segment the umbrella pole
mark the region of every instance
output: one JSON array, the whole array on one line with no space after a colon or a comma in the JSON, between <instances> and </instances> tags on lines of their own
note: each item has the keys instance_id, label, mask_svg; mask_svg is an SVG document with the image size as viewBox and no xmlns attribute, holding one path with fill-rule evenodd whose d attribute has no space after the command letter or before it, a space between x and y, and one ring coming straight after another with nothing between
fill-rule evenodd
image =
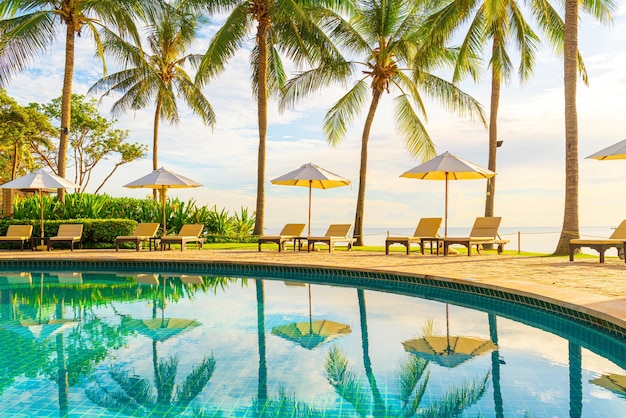
<instances>
[{"instance_id":1,"label":"umbrella pole","mask_svg":"<svg viewBox=\"0 0 626 418\"><path fill-rule=\"evenodd\" d=\"M161 190L162 208L162 209L163 231L162 236L166 236L167 234L166 215L166 211L165 207L166 203L166 189L164 185Z\"/></svg>"},{"instance_id":2,"label":"umbrella pole","mask_svg":"<svg viewBox=\"0 0 626 418\"><path fill-rule=\"evenodd\" d=\"M311 224L311 210L312 190L312 180L309 180L309 193L308 212L308 229L307 238L311 237L310 236Z\"/></svg>"},{"instance_id":3,"label":"umbrella pole","mask_svg":"<svg viewBox=\"0 0 626 418\"><path fill-rule=\"evenodd\" d=\"M444 237L447 237L448 219L448 186L449 184L448 179L449 173L445 171L445 211L444 232Z\"/></svg>"},{"instance_id":4,"label":"umbrella pole","mask_svg":"<svg viewBox=\"0 0 626 418\"><path fill-rule=\"evenodd\" d=\"M450 346L450 342L449 323L449 306L447 302L446 305L446 334L447 350L448 355L451 351Z\"/></svg>"}]
</instances>

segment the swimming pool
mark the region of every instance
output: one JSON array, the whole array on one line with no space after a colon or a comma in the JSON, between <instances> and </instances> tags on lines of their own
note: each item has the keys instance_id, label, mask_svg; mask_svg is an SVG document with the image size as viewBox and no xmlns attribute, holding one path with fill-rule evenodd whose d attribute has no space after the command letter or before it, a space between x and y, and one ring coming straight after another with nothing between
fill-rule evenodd
<instances>
[{"instance_id":1,"label":"swimming pool","mask_svg":"<svg viewBox=\"0 0 626 418\"><path fill-rule=\"evenodd\" d=\"M197 265L54 263L11 265L12 272L0 272L0 413L4 416L166 416L401 416L415 406L419 416L450 416L456 404L462 416L625 417L626 346L623 330L603 325L592 318L529 300L510 301L510 295L481 294L477 289L400 277L328 269L221 265L203 268ZM432 352L438 343L450 348L448 356Z\"/></svg>"}]
</instances>

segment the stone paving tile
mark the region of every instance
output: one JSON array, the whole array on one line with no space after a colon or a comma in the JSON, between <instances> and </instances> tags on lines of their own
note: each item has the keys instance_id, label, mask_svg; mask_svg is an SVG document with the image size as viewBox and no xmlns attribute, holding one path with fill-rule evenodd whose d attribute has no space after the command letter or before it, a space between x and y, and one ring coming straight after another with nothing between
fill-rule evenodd
<instances>
[{"instance_id":1,"label":"stone paving tile","mask_svg":"<svg viewBox=\"0 0 626 418\"><path fill-rule=\"evenodd\" d=\"M173 250L168 251L102 250L89 250L17 251L0 250L0 259L74 259L97 260L143 260L176 261L185 260L217 262L258 263L299 266L317 266L404 273L471 282L494 288L512 290L517 293L539 296L544 299L558 301L584 311L596 312L626 327L626 263L615 257L609 257L604 264L598 263L598 258L577 258L575 262L569 262L568 257L528 256L488 253L473 256L461 255L444 256L396 253L386 255L382 252L343 251L325 252L284 251L280 252L268 250L261 252L254 250L206 250L189 249L185 251Z\"/></svg>"}]
</instances>

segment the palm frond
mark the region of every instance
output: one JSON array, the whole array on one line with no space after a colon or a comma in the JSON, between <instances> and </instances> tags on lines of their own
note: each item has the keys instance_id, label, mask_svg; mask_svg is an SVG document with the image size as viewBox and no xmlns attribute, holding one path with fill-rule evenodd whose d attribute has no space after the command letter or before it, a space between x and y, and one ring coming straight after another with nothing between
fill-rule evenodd
<instances>
[{"instance_id":1,"label":"palm frond","mask_svg":"<svg viewBox=\"0 0 626 418\"><path fill-rule=\"evenodd\" d=\"M465 410L477 402L484 394L487 386L487 382L490 374L488 372L483 379L477 379L470 383L466 382L457 388L454 388L445 393L442 399L435 402L428 407L421 411L420 416L431 418L459 416Z\"/></svg>"},{"instance_id":2,"label":"palm frond","mask_svg":"<svg viewBox=\"0 0 626 418\"><path fill-rule=\"evenodd\" d=\"M394 99L395 105L395 124L396 128L403 138L408 151L412 156L419 157L424 161L435 156L435 147L425 127L411 105L407 95L400 95Z\"/></svg>"},{"instance_id":3,"label":"palm frond","mask_svg":"<svg viewBox=\"0 0 626 418\"><path fill-rule=\"evenodd\" d=\"M197 69L196 80L202 84L213 78L223 70L227 60L231 58L239 47L240 47L249 31L250 23L250 17L247 11L247 5L243 2L235 8L215 35L211 41L202 61Z\"/></svg>"},{"instance_id":4,"label":"palm frond","mask_svg":"<svg viewBox=\"0 0 626 418\"><path fill-rule=\"evenodd\" d=\"M432 74L426 73L421 73L417 75L419 79L415 81L434 99L439 101L447 110L452 111L462 116L468 116L473 120L477 119L486 127L486 119L482 105L470 95L464 92L454 84Z\"/></svg>"},{"instance_id":5,"label":"palm frond","mask_svg":"<svg viewBox=\"0 0 626 418\"><path fill-rule=\"evenodd\" d=\"M352 75L353 71L351 63L344 61L337 61L339 62L325 63L314 69L302 72L289 80L281 92L281 96L279 100L279 108L281 111L294 106L302 99L333 83L344 83Z\"/></svg>"},{"instance_id":6,"label":"palm frond","mask_svg":"<svg viewBox=\"0 0 626 418\"><path fill-rule=\"evenodd\" d=\"M41 11L8 19L0 20L0 86L8 83L13 75L20 73L31 64L37 56L41 56L55 40L57 35L55 24L55 14L48 11Z\"/></svg>"},{"instance_id":7,"label":"palm frond","mask_svg":"<svg viewBox=\"0 0 626 418\"><path fill-rule=\"evenodd\" d=\"M216 362L213 356L209 357L205 357L200 365L195 366L190 374L186 377L179 390L177 390L176 396L178 405L185 407L194 399L199 395L209 382L215 369Z\"/></svg>"},{"instance_id":8,"label":"palm frond","mask_svg":"<svg viewBox=\"0 0 626 418\"><path fill-rule=\"evenodd\" d=\"M360 80L327 112L323 122L323 130L329 143L336 146L345 136L348 127L364 105L368 96L369 88L363 80Z\"/></svg>"},{"instance_id":9,"label":"palm frond","mask_svg":"<svg viewBox=\"0 0 626 418\"><path fill-rule=\"evenodd\" d=\"M520 54L519 76L521 82L528 80L532 74L533 68L536 61L536 52L539 46L539 39L528 23L524 18L523 14L514 1L509 6L511 14L511 29L514 35L513 39L517 43Z\"/></svg>"},{"instance_id":10,"label":"palm frond","mask_svg":"<svg viewBox=\"0 0 626 418\"><path fill-rule=\"evenodd\" d=\"M177 90L196 115L200 116L205 124L213 127L216 121L216 116L213 108L208 100L194 82L188 77L177 77L174 81Z\"/></svg>"}]
</instances>

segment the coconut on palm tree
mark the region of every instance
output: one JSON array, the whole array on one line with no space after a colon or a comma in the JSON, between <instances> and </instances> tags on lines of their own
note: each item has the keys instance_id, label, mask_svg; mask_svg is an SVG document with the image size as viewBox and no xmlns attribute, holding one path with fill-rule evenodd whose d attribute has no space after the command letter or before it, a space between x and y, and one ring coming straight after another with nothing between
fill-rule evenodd
<instances>
[{"instance_id":1,"label":"coconut on palm tree","mask_svg":"<svg viewBox=\"0 0 626 418\"><path fill-rule=\"evenodd\" d=\"M395 125L410 154L423 160L430 158L435 155L435 147L422 119L426 118L424 95L439 101L447 108L460 114L475 117L485 123L482 108L479 103L452 83L433 73L453 61L454 51L432 43L423 36L423 29L427 16L435 10L436 2L401 0L366 0L359 3L354 17L348 21L337 14L328 16L324 24L337 38L337 42L353 60L326 61L316 68L301 73L288 83L281 100L281 106L291 106L304 97L328 84L339 82L344 83L358 76L352 88L327 112L323 124L323 129L329 143L335 146L345 137L348 127L359 111L369 103L367 114L361 137L361 150L359 184L354 227L355 245L363 245L363 230L368 148L370 133L376 112L385 94L395 94Z\"/></svg>"},{"instance_id":2,"label":"coconut on palm tree","mask_svg":"<svg viewBox=\"0 0 626 418\"><path fill-rule=\"evenodd\" d=\"M251 50L250 59L252 70L252 87L257 103L257 113L259 137L257 172L257 192L254 235L262 235L264 230L266 141L268 110L268 102L271 95L283 87L287 78L281 55L298 65L305 63L311 64L328 55L337 55L332 44L321 29L315 23L324 10L323 5L329 3L341 4L341 0L304 0L295 2L290 0L188 0L188 3L208 10L212 13L229 13L223 24L212 38L198 71L197 79L205 83L220 73L230 58L252 38L254 45Z\"/></svg>"},{"instance_id":3,"label":"coconut on palm tree","mask_svg":"<svg viewBox=\"0 0 626 418\"><path fill-rule=\"evenodd\" d=\"M153 126L153 170L159 169L158 154L159 124L162 119L172 123L179 123L179 115L177 98L182 98L195 114L201 117L205 124L213 126L215 122L215 112L199 86L185 70L186 65L197 66L201 59L200 55L186 53L197 39L200 25L206 21L203 15L185 10L183 1L162 10L148 19L147 48L143 48L141 44L129 42L111 31L107 31L103 36L103 47L105 52L126 68L120 71L101 78L91 87L90 92L103 92L105 96L115 92L123 95L112 105L112 114L118 115L129 110L138 110L156 103Z\"/></svg>"},{"instance_id":4,"label":"coconut on palm tree","mask_svg":"<svg viewBox=\"0 0 626 418\"><path fill-rule=\"evenodd\" d=\"M75 66L75 51L76 37L88 33L96 44L96 54L103 59L102 46L98 28L114 28L124 36L139 38L134 18L150 15L160 3L149 0L130 0L121 2L117 0L33 0L29 1L13 0L5 0L0 3L0 79L0 85L8 84L12 76L25 70L35 58L42 55L53 47L57 38L65 31L65 60L62 93L62 108L60 138L58 150L58 164L57 175L65 177L67 157L73 75ZM65 191L60 190L60 196L63 197Z\"/></svg>"}]
</instances>

